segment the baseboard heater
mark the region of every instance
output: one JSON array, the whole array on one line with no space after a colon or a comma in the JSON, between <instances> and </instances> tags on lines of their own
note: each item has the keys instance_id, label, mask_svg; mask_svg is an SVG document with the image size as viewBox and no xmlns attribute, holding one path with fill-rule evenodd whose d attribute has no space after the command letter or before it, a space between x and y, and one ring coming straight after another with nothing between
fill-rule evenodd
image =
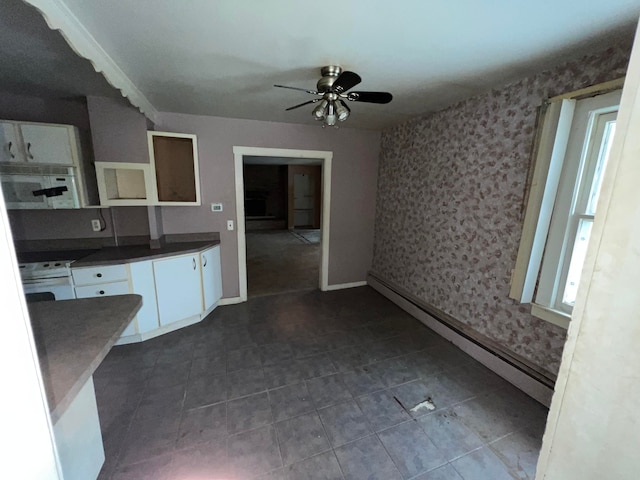
<instances>
[{"instance_id":1,"label":"baseboard heater","mask_svg":"<svg viewBox=\"0 0 640 480\"><path fill-rule=\"evenodd\" d=\"M518 357L495 342L473 331L463 323L438 309L419 299L405 290L382 279L373 272L369 272L367 284L395 303L400 307L474 358L541 403L549 406L555 383L555 379L537 367L526 360Z\"/></svg>"}]
</instances>

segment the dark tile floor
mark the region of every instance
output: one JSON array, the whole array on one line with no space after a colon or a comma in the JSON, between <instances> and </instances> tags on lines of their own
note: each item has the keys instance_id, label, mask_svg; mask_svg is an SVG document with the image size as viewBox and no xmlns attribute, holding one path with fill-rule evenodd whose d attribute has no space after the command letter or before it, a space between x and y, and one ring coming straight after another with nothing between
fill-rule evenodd
<instances>
[{"instance_id":1,"label":"dark tile floor","mask_svg":"<svg viewBox=\"0 0 640 480\"><path fill-rule=\"evenodd\" d=\"M141 344L114 348L94 376L107 459L100 478L104 480L145 480L356 479L476 480L533 479L547 410L441 338L368 287L328 293L308 292L257 298L241 305L217 308L204 322ZM418 407L427 400L436 408Z\"/></svg>"}]
</instances>

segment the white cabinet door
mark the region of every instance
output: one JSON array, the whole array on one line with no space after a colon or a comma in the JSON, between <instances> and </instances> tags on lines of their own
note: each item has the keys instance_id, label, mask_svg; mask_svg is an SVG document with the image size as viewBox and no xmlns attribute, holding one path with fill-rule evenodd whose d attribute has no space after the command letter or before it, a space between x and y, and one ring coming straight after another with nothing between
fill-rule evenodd
<instances>
[{"instance_id":1,"label":"white cabinet door","mask_svg":"<svg viewBox=\"0 0 640 480\"><path fill-rule=\"evenodd\" d=\"M190 255L154 261L153 264L160 325L167 325L200 314L202 310L202 291L200 265L198 254Z\"/></svg>"},{"instance_id":2,"label":"white cabinet door","mask_svg":"<svg viewBox=\"0 0 640 480\"><path fill-rule=\"evenodd\" d=\"M204 311L209 309L218 302L222 295L221 263L220 252L220 247L216 246L201 253L202 277L203 301Z\"/></svg>"},{"instance_id":3,"label":"white cabinet door","mask_svg":"<svg viewBox=\"0 0 640 480\"><path fill-rule=\"evenodd\" d=\"M21 131L28 163L32 163L45 164L72 165L74 164L70 135L74 132L65 126L30 124L20 124Z\"/></svg>"},{"instance_id":4,"label":"white cabinet door","mask_svg":"<svg viewBox=\"0 0 640 480\"><path fill-rule=\"evenodd\" d=\"M136 262L129 265L131 277L132 293L138 294L143 297L143 305L137 313L138 333L144 333L155 330L159 327L158 313L154 277L152 261L148 261Z\"/></svg>"},{"instance_id":5,"label":"white cabinet door","mask_svg":"<svg viewBox=\"0 0 640 480\"><path fill-rule=\"evenodd\" d=\"M0 162L24 162L25 160L24 152L18 140L18 133L15 124L7 122L0 122Z\"/></svg>"}]
</instances>

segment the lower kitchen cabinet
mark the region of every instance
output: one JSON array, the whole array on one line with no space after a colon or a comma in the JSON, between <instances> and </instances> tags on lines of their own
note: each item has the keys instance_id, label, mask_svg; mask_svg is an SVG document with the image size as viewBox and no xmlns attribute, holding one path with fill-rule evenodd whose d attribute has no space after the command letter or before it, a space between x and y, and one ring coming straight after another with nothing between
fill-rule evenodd
<instances>
[{"instance_id":1,"label":"lower kitchen cabinet","mask_svg":"<svg viewBox=\"0 0 640 480\"><path fill-rule=\"evenodd\" d=\"M200 257L202 276L202 288L203 310L206 312L214 306L222 297L221 259L219 245L200 253Z\"/></svg>"},{"instance_id":2,"label":"lower kitchen cabinet","mask_svg":"<svg viewBox=\"0 0 640 480\"><path fill-rule=\"evenodd\" d=\"M203 312L202 287L199 253L153 261L153 266L160 325L164 326L199 315Z\"/></svg>"},{"instance_id":3,"label":"lower kitchen cabinet","mask_svg":"<svg viewBox=\"0 0 640 480\"><path fill-rule=\"evenodd\" d=\"M177 255L156 260L146 260L116 265L72 268L76 298L84 298L134 293L143 296L143 303L135 318L123 333L117 344L140 342L168 332L200 321L217 305L222 296L222 288L220 246L215 246L206 250L186 255Z\"/></svg>"}]
</instances>

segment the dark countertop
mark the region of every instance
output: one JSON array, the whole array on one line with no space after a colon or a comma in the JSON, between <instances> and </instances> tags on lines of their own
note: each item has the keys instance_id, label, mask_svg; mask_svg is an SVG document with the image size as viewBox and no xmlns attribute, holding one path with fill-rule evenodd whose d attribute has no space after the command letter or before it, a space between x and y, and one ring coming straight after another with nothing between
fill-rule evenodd
<instances>
[{"instance_id":1,"label":"dark countertop","mask_svg":"<svg viewBox=\"0 0 640 480\"><path fill-rule=\"evenodd\" d=\"M17 252L18 263L48 262L65 260L66 261L72 261L77 260L95 253L100 250L96 249L83 249L79 250L57 250L41 251L21 252Z\"/></svg>"},{"instance_id":2,"label":"dark countertop","mask_svg":"<svg viewBox=\"0 0 640 480\"><path fill-rule=\"evenodd\" d=\"M198 241L171 243L166 244L159 248L152 248L147 245L141 245L117 247L106 247L94 253L75 261L72 266L72 268L122 264L145 260L161 258L180 254L184 254L200 252L209 248L220 244L219 240L209 240L207 241Z\"/></svg>"},{"instance_id":3,"label":"dark countertop","mask_svg":"<svg viewBox=\"0 0 640 480\"><path fill-rule=\"evenodd\" d=\"M28 305L29 311L52 421L55 424L103 360L142 305L142 297L138 295L120 295L116 296L71 300L37 302Z\"/></svg>"}]
</instances>

